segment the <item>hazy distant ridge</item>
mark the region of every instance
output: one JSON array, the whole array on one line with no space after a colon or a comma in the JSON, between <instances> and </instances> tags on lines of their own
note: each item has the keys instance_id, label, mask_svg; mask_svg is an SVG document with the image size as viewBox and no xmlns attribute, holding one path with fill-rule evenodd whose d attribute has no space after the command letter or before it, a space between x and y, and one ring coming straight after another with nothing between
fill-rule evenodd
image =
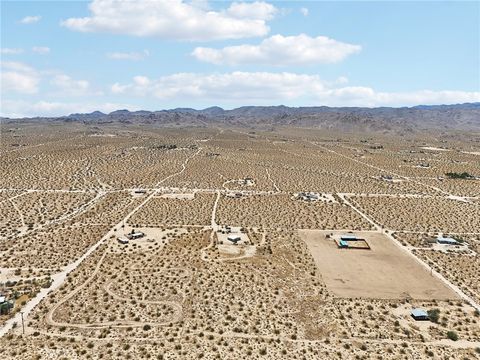
<instances>
[{"instance_id":1,"label":"hazy distant ridge","mask_svg":"<svg viewBox=\"0 0 480 360\"><path fill-rule=\"evenodd\" d=\"M186 108L180 108L156 111L138 111L118 110L107 114L97 111L86 114L72 114L65 117L51 118L34 118L70 121L80 121L97 123L112 122L142 123L164 125L172 124L179 125L198 125L219 124L249 127L289 126L352 130L390 131L394 130L411 131L426 129L451 129L480 131L480 103L466 103L466 104L405 107L400 108L384 107L374 108L352 107L329 107L325 106L313 107L261 106L245 106L230 110L225 110L219 107L211 107L201 110Z\"/></svg>"}]
</instances>

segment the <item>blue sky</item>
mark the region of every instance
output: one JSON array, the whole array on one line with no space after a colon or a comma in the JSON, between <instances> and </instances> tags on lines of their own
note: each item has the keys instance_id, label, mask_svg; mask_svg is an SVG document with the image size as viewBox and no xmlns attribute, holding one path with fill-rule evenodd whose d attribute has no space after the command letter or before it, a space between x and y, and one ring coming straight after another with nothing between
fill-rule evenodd
<instances>
[{"instance_id":1,"label":"blue sky","mask_svg":"<svg viewBox=\"0 0 480 360\"><path fill-rule=\"evenodd\" d=\"M110 111L120 108L154 110L179 107L201 108L216 105L228 108L247 105L403 106L480 101L480 2L385 1L381 2L314 1L306 2L219 2L170 0L123 2L108 0L97 0L93 2L49 1L2 1L1 24L2 71L1 102L3 116L63 115L73 112Z\"/></svg>"}]
</instances>

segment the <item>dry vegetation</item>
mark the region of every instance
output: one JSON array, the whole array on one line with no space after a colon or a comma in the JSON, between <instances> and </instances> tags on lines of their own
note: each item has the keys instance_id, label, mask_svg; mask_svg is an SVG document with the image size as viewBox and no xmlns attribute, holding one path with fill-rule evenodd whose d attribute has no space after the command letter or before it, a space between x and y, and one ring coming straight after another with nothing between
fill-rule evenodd
<instances>
[{"instance_id":1,"label":"dry vegetation","mask_svg":"<svg viewBox=\"0 0 480 360\"><path fill-rule=\"evenodd\" d=\"M355 136L289 128L252 132L212 128L165 128L128 124L48 123L22 122L1 125L0 171L10 174L0 178L0 294L16 300L14 312L0 317L0 325L15 315L15 328L0 338L0 356L7 359L240 359L474 359L480 357L480 312L473 307L480 302L479 273L480 229L479 180L441 179L448 172L466 172L480 176L478 155L468 153L479 147L468 133L462 143L438 133L431 137ZM338 249L327 234L342 234L348 231L363 235L371 250ZM448 285L417 262L420 258L473 300L463 300ZM439 234L451 235L465 242L459 247L438 246L431 241ZM436 314L433 321L414 321L409 312L416 306ZM26 334L23 338L17 314L37 298L39 302L26 317ZM236 245L227 239L226 226L242 227L244 241ZM294 192L324 193L326 201L307 201L293 198ZM122 245L118 240L134 228L146 235ZM227 196L230 190L241 193L238 198ZM431 150L447 146L449 151Z\"/></svg>"},{"instance_id":2,"label":"dry vegetation","mask_svg":"<svg viewBox=\"0 0 480 360\"><path fill-rule=\"evenodd\" d=\"M154 197L139 211L130 219L129 223L137 226L151 226L174 225L180 226L183 225L206 225L210 224L211 213L215 196L214 194L197 193L193 199L178 199L172 198Z\"/></svg>"},{"instance_id":3,"label":"dry vegetation","mask_svg":"<svg viewBox=\"0 0 480 360\"><path fill-rule=\"evenodd\" d=\"M459 201L447 199L443 197L425 198L408 198L373 196L362 196L360 197L353 197L352 201L369 214L380 224L387 228L395 230L404 230L426 232L469 233L478 231L480 228L480 208L478 205L465 203Z\"/></svg>"},{"instance_id":4,"label":"dry vegetation","mask_svg":"<svg viewBox=\"0 0 480 360\"><path fill-rule=\"evenodd\" d=\"M292 229L352 229L356 230L365 229L370 229L371 225L349 207L338 203L328 203L321 201L308 203L300 200L292 199L291 195L281 194L268 196L259 195L255 196L248 196L238 199L234 199L226 197L221 197L217 213L218 217L217 222L222 224L273 229L271 228Z\"/></svg>"}]
</instances>

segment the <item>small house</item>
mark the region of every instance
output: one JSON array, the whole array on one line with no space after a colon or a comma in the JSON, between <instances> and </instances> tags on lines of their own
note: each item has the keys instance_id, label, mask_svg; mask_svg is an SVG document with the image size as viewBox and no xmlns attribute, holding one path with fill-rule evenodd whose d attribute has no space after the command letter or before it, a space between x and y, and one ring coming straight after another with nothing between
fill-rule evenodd
<instances>
[{"instance_id":1,"label":"small house","mask_svg":"<svg viewBox=\"0 0 480 360\"><path fill-rule=\"evenodd\" d=\"M228 240L234 243L234 244L238 243L241 239L242 238L238 235L230 235L227 237L227 241Z\"/></svg>"},{"instance_id":2,"label":"small house","mask_svg":"<svg viewBox=\"0 0 480 360\"><path fill-rule=\"evenodd\" d=\"M425 310L417 308L411 310L411 316L417 321L422 321L429 320L429 318L428 314Z\"/></svg>"},{"instance_id":3,"label":"small house","mask_svg":"<svg viewBox=\"0 0 480 360\"><path fill-rule=\"evenodd\" d=\"M133 240L142 238L146 235L144 233L139 231L135 232L132 231L132 232L126 235L126 236L129 240Z\"/></svg>"},{"instance_id":4,"label":"small house","mask_svg":"<svg viewBox=\"0 0 480 360\"><path fill-rule=\"evenodd\" d=\"M437 241L439 244L454 245L458 245L458 241L450 237L446 237L440 236L438 238L437 236Z\"/></svg>"},{"instance_id":5,"label":"small house","mask_svg":"<svg viewBox=\"0 0 480 360\"><path fill-rule=\"evenodd\" d=\"M129 243L129 239L128 239L124 237L120 237L116 239L118 240L117 241L121 244L127 244Z\"/></svg>"}]
</instances>

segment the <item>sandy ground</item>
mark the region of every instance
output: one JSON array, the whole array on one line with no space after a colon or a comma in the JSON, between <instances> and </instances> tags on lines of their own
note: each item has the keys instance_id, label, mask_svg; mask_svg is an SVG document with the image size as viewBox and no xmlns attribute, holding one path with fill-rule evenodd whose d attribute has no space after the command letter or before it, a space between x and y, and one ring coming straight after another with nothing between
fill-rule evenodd
<instances>
[{"instance_id":1,"label":"sandy ground","mask_svg":"<svg viewBox=\"0 0 480 360\"><path fill-rule=\"evenodd\" d=\"M307 244L323 277L328 289L340 297L380 298L389 299L409 298L429 300L436 299L453 299L457 298L455 294L404 253L398 250L392 242L382 234L373 232L356 232L359 236L366 239L372 250L346 249L339 249L333 240L325 238L325 234L337 232L328 231L300 230L300 235Z\"/></svg>"}]
</instances>

